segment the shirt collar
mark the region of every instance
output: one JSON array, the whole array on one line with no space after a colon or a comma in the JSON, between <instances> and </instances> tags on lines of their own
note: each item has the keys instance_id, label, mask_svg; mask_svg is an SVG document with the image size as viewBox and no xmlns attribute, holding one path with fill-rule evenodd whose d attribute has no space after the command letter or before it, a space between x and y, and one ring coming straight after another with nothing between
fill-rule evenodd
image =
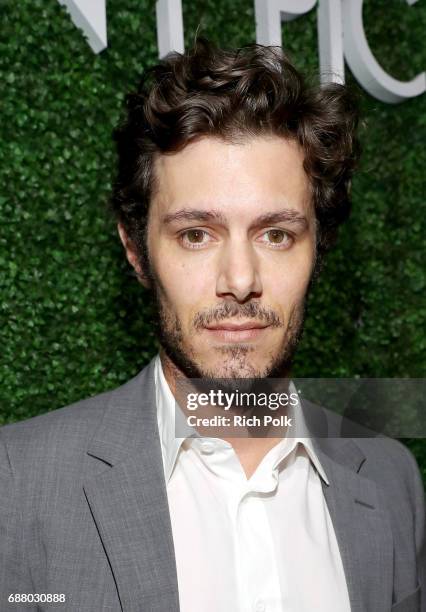
<instances>
[{"instance_id":1,"label":"shirt collar","mask_svg":"<svg viewBox=\"0 0 426 612\"><path fill-rule=\"evenodd\" d=\"M156 395L157 412L157 416L164 470L166 483L169 481L182 443L186 438L179 438L175 437L175 410L176 404L175 399L165 378L159 354L155 356L155 364L154 371Z\"/></svg>"},{"instance_id":2,"label":"shirt collar","mask_svg":"<svg viewBox=\"0 0 426 612\"><path fill-rule=\"evenodd\" d=\"M183 441L190 437L200 437L194 429L188 427L188 436L177 438L175 432L176 401L165 378L159 353L155 358L154 372L156 393L157 415L159 432L166 484L171 476ZM324 481L329 484L328 479L315 451L306 426L299 400L298 404L294 408L294 413L298 415L295 421L297 425L297 436L292 436L290 440L292 449L300 442L305 448L311 461ZM290 380L290 391L298 396L294 383ZM282 453L280 453L274 465L282 459Z\"/></svg>"}]
</instances>

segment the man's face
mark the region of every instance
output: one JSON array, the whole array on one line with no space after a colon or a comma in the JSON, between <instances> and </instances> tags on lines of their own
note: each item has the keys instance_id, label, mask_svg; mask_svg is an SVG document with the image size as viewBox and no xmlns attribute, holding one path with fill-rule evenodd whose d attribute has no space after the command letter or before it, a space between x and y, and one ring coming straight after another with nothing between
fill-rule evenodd
<instances>
[{"instance_id":1,"label":"man's face","mask_svg":"<svg viewBox=\"0 0 426 612\"><path fill-rule=\"evenodd\" d=\"M145 270L145 285L151 287L158 310L158 326L159 340L168 357L186 376L220 378L259 378L285 375L302 329L305 297L315 261L315 216L310 203L309 183L303 168L303 154L297 143L274 136L251 138L243 144L230 144L216 138L204 137L188 145L181 152L160 156L154 164L159 188L150 203L147 239L149 270ZM230 331L215 328L227 325L256 325L258 329ZM127 243L128 258L139 271L144 273L131 257Z\"/></svg>"}]
</instances>

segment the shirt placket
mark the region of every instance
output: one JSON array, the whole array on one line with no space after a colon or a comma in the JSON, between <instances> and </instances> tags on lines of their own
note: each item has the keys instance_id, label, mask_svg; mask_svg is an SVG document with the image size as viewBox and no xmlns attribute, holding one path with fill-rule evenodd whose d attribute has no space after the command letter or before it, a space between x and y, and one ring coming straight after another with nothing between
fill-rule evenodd
<instances>
[{"instance_id":1,"label":"shirt placket","mask_svg":"<svg viewBox=\"0 0 426 612\"><path fill-rule=\"evenodd\" d=\"M282 612L282 601L280 583L275 555L273 536L264 501L258 492L247 487L243 487L235 497L232 509L233 531L235 539L235 547L236 575L238 579L238 587L240 607L240 612Z\"/></svg>"}]
</instances>

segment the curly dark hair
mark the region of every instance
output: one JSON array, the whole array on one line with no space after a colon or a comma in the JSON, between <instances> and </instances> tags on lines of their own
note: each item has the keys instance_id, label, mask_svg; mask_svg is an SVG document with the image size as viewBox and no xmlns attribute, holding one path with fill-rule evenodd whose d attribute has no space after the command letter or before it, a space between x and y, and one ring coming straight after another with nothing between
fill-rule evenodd
<instances>
[{"instance_id":1,"label":"curly dark hair","mask_svg":"<svg viewBox=\"0 0 426 612\"><path fill-rule=\"evenodd\" d=\"M351 209L350 194L351 179L361 151L356 133L358 122L358 104L353 92L343 85L334 83L324 85L308 84L280 47L251 44L235 50L219 49L204 37L199 37L191 50L183 54L173 52L144 72L137 91L126 95L127 116L113 132L118 154L118 170L109 206L136 246L145 270L147 265L146 233L149 204L157 185L152 166L157 155L179 151L198 136L216 136L228 142L236 142L260 135L276 135L296 140L304 150L304 168L309 178L317 223L317 260L326 252L335 241L338 226L346 220Z\"/></svg>"}]
</instances>

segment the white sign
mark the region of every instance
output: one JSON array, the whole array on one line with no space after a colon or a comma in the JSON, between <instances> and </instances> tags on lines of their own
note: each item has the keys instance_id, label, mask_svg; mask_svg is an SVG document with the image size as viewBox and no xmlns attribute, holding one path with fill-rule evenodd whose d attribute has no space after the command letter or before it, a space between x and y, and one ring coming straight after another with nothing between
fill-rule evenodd
<instances>
[{"instance_id":1,"label":"white sign","mask_svg":"<svg viewBox=\"0 0 426 612\"><path fill-rule=\"evenodd\" d=\"M72 0L58 0L60 4L65 5L73 21L77 28L81 28L88 39L89 44L95 53L99 53L107 47L107 25L105 0Z\"/></svg>"},{"instance_id":2,"label":"white sign","mask_svg":"<svg viewBox=\"0 0 426 612\"><path fill-rule=\"evenodd\" d=\"M345 60L361 86L374 97L386 103L397 103L422 94L426 91L426 72L419 73L414 79L407 81L400 81L392 77L380 66L368 44L364 30L362 14L363 0L301 0L254 0L256 24L256 41L260 44L281 46L282 22L290 21L310 11L318 4L317 13L318 41L321 81L345 83ZM76 26L83 30L93 51L99 54L107 45L106 9L104 0L57 0L67 7ZM159 57L163 57L169 52L175 50L182 53L184 49L183 21L181 0L156 0L157 37ZM413 5L418 0L405 0L408 5Z\"/></svg>"}]
</instances>

